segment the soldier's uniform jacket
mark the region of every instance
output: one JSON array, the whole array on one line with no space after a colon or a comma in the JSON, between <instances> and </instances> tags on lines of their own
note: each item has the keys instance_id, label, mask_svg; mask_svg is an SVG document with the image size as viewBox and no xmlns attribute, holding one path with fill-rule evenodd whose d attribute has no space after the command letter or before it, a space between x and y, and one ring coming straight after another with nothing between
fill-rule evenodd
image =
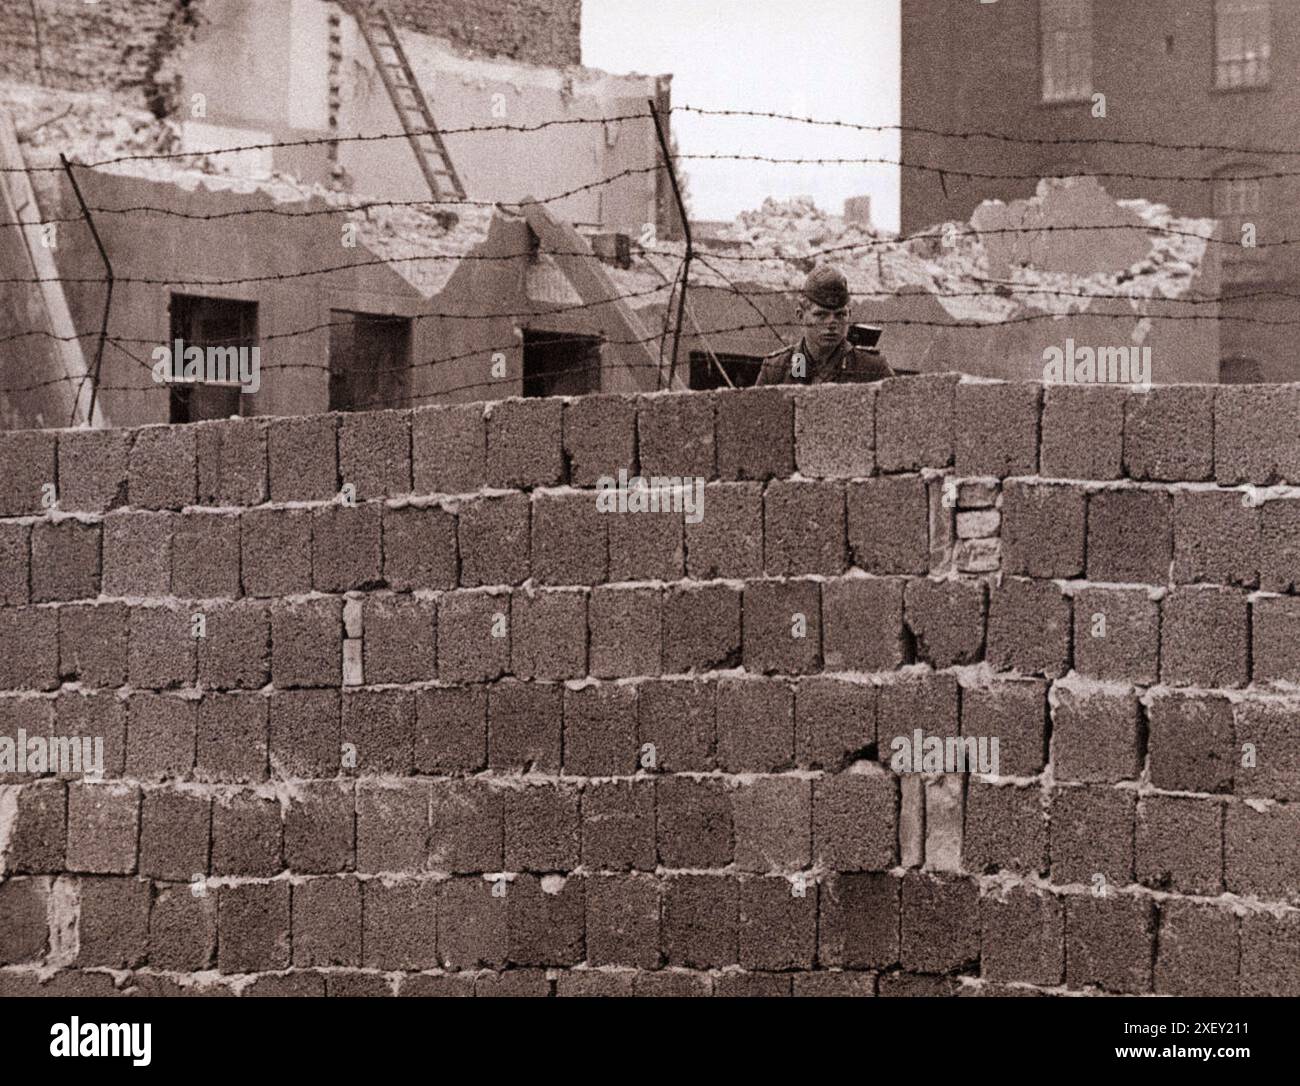
<instances>
[{"instance_id":1,"label":"soldier's uniform jacket","mask_svg":"<svg viewBox=\"0 0 1300 1086\"><path fill-rule=\"evenodd\" d=\"M816 362L802 342L764 357L756 385L840 383L861 383L877 381L894 376L893 371L879 353L854 346L846 339L821 362ZM804 377L797 377L792 373L795 353L802 353L804 360Z\"/></svg>"}]
</instances>

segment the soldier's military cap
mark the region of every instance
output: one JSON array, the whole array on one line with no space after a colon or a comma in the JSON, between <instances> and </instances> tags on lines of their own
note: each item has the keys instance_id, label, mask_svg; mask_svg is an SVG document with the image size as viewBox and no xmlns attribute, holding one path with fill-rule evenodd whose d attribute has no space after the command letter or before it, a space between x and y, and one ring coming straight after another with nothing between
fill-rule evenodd
<instances>
[{"instance_id":1,"label":"soldier's military cap","mask_svg":"<svg viewBox=\"0 0 1300 1086\"><path fill-rule=\"evenodd\" d=\"M849 305L850 295L848 284L845 275L836 267L829 264L823 264L814 268L807 277L803 285L802 294L807 300L820 307L831 310L843 308Z\"/></svg>"}]
</instances>

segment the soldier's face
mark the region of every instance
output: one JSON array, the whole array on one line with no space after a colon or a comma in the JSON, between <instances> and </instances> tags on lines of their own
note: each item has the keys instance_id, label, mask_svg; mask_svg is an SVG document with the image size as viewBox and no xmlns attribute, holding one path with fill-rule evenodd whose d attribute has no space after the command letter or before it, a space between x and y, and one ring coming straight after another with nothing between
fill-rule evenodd
<instances>
[{"instance_id":1,"label":"soldier's face","mask_svg":"<svg viewBox=\"0 0 1300 1086\"><path fill-rule=\"evenodd\" d=\"M805 338L810 344L825 348L830 348L835 346L846 337L849 323L849 307L829 309L806 302L799 309L799 316Z\"/></svg>"}]
</instances>

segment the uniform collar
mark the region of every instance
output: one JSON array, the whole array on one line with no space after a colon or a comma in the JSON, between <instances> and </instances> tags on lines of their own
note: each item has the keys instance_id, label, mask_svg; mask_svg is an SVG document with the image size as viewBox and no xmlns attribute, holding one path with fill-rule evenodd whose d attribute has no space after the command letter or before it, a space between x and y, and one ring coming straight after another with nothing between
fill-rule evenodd
<instances>
[{"instance_id":1,"label":"uniform collar","mask_svg":"<svg viewBox=\"0 0 1300 1086\"><path fill-rule=\"evenodd\" d=\"M820 369L832 369L841 365L847 352L852 352L852 346L845 337L821 362L814 362L814 356L803 337L801 337L800 349L808 360L810 369L815 365Z\"/></svg>"}]
</instances>

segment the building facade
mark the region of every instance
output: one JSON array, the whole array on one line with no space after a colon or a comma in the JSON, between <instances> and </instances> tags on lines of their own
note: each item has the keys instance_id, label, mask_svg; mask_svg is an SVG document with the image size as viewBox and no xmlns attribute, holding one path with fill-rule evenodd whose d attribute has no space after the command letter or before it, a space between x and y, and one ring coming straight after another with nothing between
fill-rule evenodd
<instances>
[{"instance_id":1,"label":"building facade","mask_svg":"<svg viewBox=\"0 0 1300 1086\"><path fill-rule=\"evenodd\" d=\"M27 226L0 227L0 261L10 288L0 300L0 323L20 334L0 343L0 427L66 424L74 409L67 392L98 372L96 414L109 425L375 407L559 392L630 391L658 384L646 327L607 297L614 290L592 259L552 261L543 251L584 252L588 241L680 233L648 101L660 103L666 128L671 76L614 75L581 67L579 0L480 0L454 5L427 0L351 3L306 0L145 0L127 7L41 0L6 7L0 17L0 133L8 115L17 136L0 149L0 208L29 206ZM432 114L464 193L435 192L404 131L392 74L382 77L359 17L369 7L391 16L413 81ZM180 340L202 346L259 349L265 379L257 390L163 387L145 365L152 350ZM65 149L73 161L103 163L77 169L117 281L107 299L102 260L56 155ZM138 166L114 140L118 132L135 141L175 138ZM42 223L59 222L62 242L42 253ZM56 327L49 312L52 293L71 318ZM37 190L30 201L16 189L27 169ZM43 285L37 257L60 282Z\"/></svg>"},{"instance_id":2,"label":"building facade","mask_svg":"<svg viewBox=\"0 0 1300 1086\"><path fill-rule=\"evenodd\" d=\"M1220 380L1300 380L1300 362L1293 353L1295 294L1300 283L1300 138L1294 122L1300 102L1300 5L1279 0L1143 0L996 0L990 3L945 3L938 0L902 0L902 230L909 234L944 221L963 221L982 200L1024 198L1044 176L1093 175L1117 198L1142 198L1167 205L1180 215L1215 218L1223 275Z\"/></svg>"}]
</instances>

